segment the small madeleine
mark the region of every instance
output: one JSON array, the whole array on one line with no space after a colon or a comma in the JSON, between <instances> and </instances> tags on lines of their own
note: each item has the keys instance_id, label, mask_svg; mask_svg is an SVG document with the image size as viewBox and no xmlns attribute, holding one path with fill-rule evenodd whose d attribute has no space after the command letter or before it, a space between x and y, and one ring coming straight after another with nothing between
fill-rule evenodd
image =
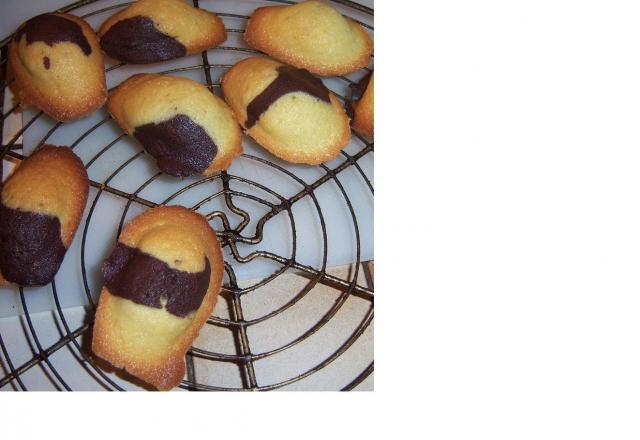
<instances>
[{"instance_id":1,"label":"small madeleine","mask_svg":"<svg viewBox=\"0 0 640 440\"><path fill-rule=\"evenodd\" d=\"M181 206L161 206L147 211L135 218L124 228L112 253L105 261L102 268L105 284L101 292L93 331L92 350L98 356L161 390L167 390L178 385L185 374L185 354L214 309L221 286L223 266L221 248L215 233L203 216Z\"/></svg>"},{"instance_id":2,"label":"small madeleine","mask_svg":"<svg viewBox=\"0 0 640 440\"><path fill-rule=\"evenodd\" d=\"M0 285L9 282L27 286L44 285L52 281L58 270L71 243L83 214L88 194L89 183L86 171L80 159L67 147L56 147L49 145L44 145L23 161L8 178L2 187L0 201Z\"/></svg>"},{"instance_id":3,"label":"small madeleine","mask_svg":"<svg viewBox=\"0 0 640 440\"><path fill-rule=\"evenodd\" d=\"M181 0L140 0L110 17L99 29L100 43L104 51L111 57L124 62L134 64L153 63L178 58L215 47L226 40L226 32L223 21L214 13L198 8Z\"/></svg>"},{"instance_id":4,"label":"small madeleine","mask_svg":"<svg viewBox=\"0 0 640 440\"><path fill-rule=\"evenodd\" d=\"M339 101L324 85L320 79L315 77L305 70L294 68L266 58L254 57L243 60L232 67L222 78L222 88L225 98L248 135L273 154L289 162L315 165L335 158L350 139L349 119Z\"/></svg>"},{"instance_id":5,"label":"small madeleine","mask_svg":"<svg viewBox=\"0 0 640 440\"><path fill-rule=\"evenodd\" d=\"M97 38L91 27L82 19L71 14L51 13L34 17L21 25L17 30L9 46L9 73L16 79L10 85L22 105L34 105L54 119L65 122L77 119L93 112L103 105L107 97L106 81L102 55Z\"/></svg>"},{"instance_id":6,"label":"small madeleine","mask_svg":"<svg viewBox=\"0 0 640 440\"><path fill-rule=\"evenodd\" d=\"M349 112L352 119L352 126L354 130L370 138L373 138L374 132L374 77L373 72L364 77L352 87L352 91L351 101L348 102L347 106L351 106Z\"/></svg>"},{"instance_id":7,"label":"small madeleine","mask_svg":"<svg viewBox=\"0 0 640 440\"><path fill-rule=\"evenodd\" d=\"M156 74L137 74L122 83L110 96L108 104L109 111L118 124L130 135L137 139L149 154L155 158L161 171L177 177L182 177L198 174L209 175L215 171L227 169L234 158L242 152L241 140L242 134L231 110L224 101L209 91L205 86L187 78Z\"/></svg>"},{"instance_id":8,"label":"small madeleine","mask_svg":"<svg viewBox=\"0 0 640 440\"><path fill-rule=\"evenodd\" d=\"M373 48L373 41L361 25L341 15L335 8L321 1L311 0L288 6L269 6L256 9L251 16L245 32L245 40L252 47L266 53L272 57L291 65L302 68L323 76L348 74L368 65Z\"/></svg>"}]
</instances>

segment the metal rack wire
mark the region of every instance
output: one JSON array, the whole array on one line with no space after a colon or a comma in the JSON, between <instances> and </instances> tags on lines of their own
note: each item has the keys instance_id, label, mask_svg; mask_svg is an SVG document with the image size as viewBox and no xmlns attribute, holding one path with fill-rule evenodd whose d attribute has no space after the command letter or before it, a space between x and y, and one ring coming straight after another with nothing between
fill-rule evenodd
<instances>
[{"instance_id":1,"label":"metal rack wire","mask_svg":"<svg viewBox=\"0 0 640 440\"><path fill-rule=\"evenodd\" d=\"M229 249L235 263L244 264L256 259L265 259L280 265L279 269L250 286L240 287L233 266L226 261L224 269L226 276L220 299L227 303L230 311L228 319L211 315L206 325L223 327L231 331L235 339L236 354L225 354L193 346L187 354L187 377L179 387L189 390L274 390L301 380L323 369L344 354L373 322L373 284L359 282L360 272L369 268L361 259L361 240L358 217L353 207L350 192L341 182L340 173L353 168L366 185L367 192L357 196L373 198L373 184L359 162L363 157L373 154L373 144L354 132L360 149L354 153L342 152L342 162L334 168L321 164L322 176L310 183L297 176L293 171L268 159L245 153L238 160L269 167L298 186L298 192L292 196L285 196L262 184L246 177L221 172L186 185L159 204L167 204L185 192L194 189L202 192L202 199L190 208L196 210L212 200L222 198L225 208L205 214L210 221L217 219L224 227L216 230L223 246ZM88 304L86 321L76 328L70 323L60 299L66 286L57 286L55 279L51 284L55 309L53 315L61 337L55 344L44 346L33 322L23 288L18 287L25 325L23 329L28 341L32 341L33 358L19 364L14 363L5 341L13 336L0 333L0 387L10 384L17 390L28 390L21 377L32 368L41 366L57 390L72 390L51 359L52 355L63 348L70 350L80 366L105 390L123 390L122 386L103 370L103 366L93 357L82 338L90 335L96 303L90 291L85 256L91 251L87 233L97 204L104 193L120 198L127 202L117 226L119 235L131 206L154 207L160 205L140 195L143 191L163 174L155 173L133 191L127 192L111 185L112 180L146 152L140 151L134 155L124 159L109 176L101 181L90 179L90 184L97 192L87 205L88 215L75 240L81 240L81 266L78 271L82 278ZM317 332L331 320L352 295L370 302L368 311L353 331L334 352L312 368L285 380L270 384L259 384L254 367L255 362L292 348ZM333 304L320 320L298 337L274 349L257 353L253 352L247 328L277 316L295 305L316 286L321 284L332 286L341 292ZM325 218L315 191L328 182L333 182L338 190L336 195L347 207L355 236L356 261L347 280L328 273L327 260L329 245ZM241 299L288 271L295 271L305 275L309 282L283 305L263 316L253 319L245 319ZM322 230L322 264L317 268L296 260L297 238L293 205L307 197L313 202ZM244 244L254 245L263 241L265 224L280 213L285 213L292 231L292 254L285 256L263 250L257 250L243 256L239 248ZM241 377L242 387L226 387L196 380L194 359L237 364ZM24 123L22 128L0 149L0 164L4 158L19 162L24 159L18 141L25 132L45 116L40 112ZM200 64L168 70L161 73L201 69L208 87L212 92L221 85L212 80L211 69L227 70L232 65L210 64L208 52L202 52ZM105 13L130 4L126 3L102 7L100 0L82 0L61 8L60 12L72 12L81 7L95 4L97 8L82 17ZM6 80L7 50L10 37L0 42L1 56L0 67L1 71L0 106L8 84ZM250 219L250 213L238 206L241 198L264 206L266 213L260 219ZM341 389L353 390L372 373L374 367L372 358L370 364ZM127 135L123 132L99 150L85 165L89 171L95 161ZM77 134L76 140L70 145L72 149L99 127L110 122L110 117L106 117L85 131ZM340 0L335 3L373 17L373 10L350 1ZM241 46L228 46L217 49L235 51L251 55L259 52ZM63 123L56 123L35 146L44 144ZM223 190L212 193L203 188L207 182L219 182ZM220 16L247 20L248 16L214 10ZM8 109L2 108L2 121L18 110L17 105ZM258 222L254 234L247 234L245 230L250 221ZM232 226L229 215L240 217L239 224ZM246 190L232 189L233 182L243 184ZM243 33L242 29L227 28L228 33ZM121 68L125 64L116 64L107 71ZM349 78L339 77L347 84L353 83ZM289 1L270 0L279 3L294 3ZM364 26L373 31L373 27L361 21ZM193 0L194 6L199 7L199 1ZM346 96L337 94L344 100Z\"/></svg>"}]
</instances>

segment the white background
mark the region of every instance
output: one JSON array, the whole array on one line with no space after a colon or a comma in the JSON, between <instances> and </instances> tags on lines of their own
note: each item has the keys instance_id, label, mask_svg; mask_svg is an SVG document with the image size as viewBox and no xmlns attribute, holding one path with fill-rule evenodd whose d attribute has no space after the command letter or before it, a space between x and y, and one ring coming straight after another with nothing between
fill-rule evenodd
<instances>
[{"instance_id":1,"label":"white background","mask_svg":"<svg viewBox=\"0 0 640 440\"><path fill-rule=\"evenodd\" d=\"M378 211L389 213L401 200L417 208L411 216L384 215L377 223L378 290L407 302L392 305L399 334L410 330L421 334L409 344L398 343L398 334L384 340L389 355L414 348L416 364L422 365L422 379L394 385L411 390L400 400L419 395L426 403L416 414L435 438L637 438L639 434L640 360L640 12L637 1L556 1L528 2L498 1L455 1L431 3L412 19L414 48L400 54L413 60L410 67L377 63L378 164L385 165L376 196ZM390 48L382 35L399 25L399 16L376 27L378 57L382 59ZM401 188L420 186L421 212ZM399 224L425 238L400 240ZM387 385L377 352L376 387ZM386 304L377 303L379 329L384 327ZM385 2L377 2L376 17L385 17ZM404 85L404 91L386 85L395 79ZM407 252L413 264L398 265ZM401 112L393 127L384 122Z\"/></svg>"},{"instance_id":2,"label":"white background","mask_svg":"<svg viewBox=\"0 0 640 440\"><path fill-rule=\"evenodd\" d=\"M376 176L376 281L377 285L376 392L356 395L279 393L267 396L215 395L106 397L83 395L69 399L48 395L39 399L45 408L27 428L54 426L51 408L72 406L93 415L86 427L99 438L104 426L113 425L122 434L161 432L190 439L193 427L205 427L210 434L264 435L271 431L280 438L370 438L375 434L384 438L561 438L637 438L639 434L640 366L640 11L635 1L485 1L408 2L376 1ZM11 417L29 413L34 400L24 401L13 394L0 401ZM156 419L140 419L141 408L150 408ZM170 425L179 415L185 424Z\"/></svg>"}]
</instances>

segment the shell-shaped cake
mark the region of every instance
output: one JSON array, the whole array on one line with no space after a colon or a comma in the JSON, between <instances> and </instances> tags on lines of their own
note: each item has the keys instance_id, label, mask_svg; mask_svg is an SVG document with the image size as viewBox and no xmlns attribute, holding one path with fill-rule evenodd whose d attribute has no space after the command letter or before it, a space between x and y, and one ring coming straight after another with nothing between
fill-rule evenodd
<instances>
[{"instance_id":1,"label":"shell-shaped cake","mask_svg":"<svg viewBox=\"0 0 640 440\"><path fill-rule=\"evenodd\" d=\"M285 65L266 58L255 57L245 59L232 67L222 78L222 89L226 100L245 129L246 133L274 155L289 162L315 165L335 158L350 139L349 119L337 97L326 88L321 80L305 70Z\"/></svg>"},{"instance_id":2,"label":"shell-shaped cake","mask_svg":"<svg viewBox=\"0 0 640 440\"><path fill-rule=\"evenodd\" d=\"M51 282L58 271L79 224L86 204L88 193L88 179L86 170L81 161L68 147L58 147L46 145L36 151L18 166L2 186L0 204L0 285L8 282L26 286L44 285Z\"/></svg>"},{"instance_id":3,"label":"shell-shaped cake","mask_svg":"<svg viewBox=\"0 0 640 440\"><path fill-rule=\"evenodd\" d=\"M52 118L64 122L74 120L93 112L103 105L107 97L106 81L102 55L96 35L90 26L80 18L66 13L49 13L34 17L24 23L17 29L9 46L8 61L8 74L15 79L10 85L22 106L32 105L42 110Z\"/></svg>"},{"instance_id":4,"label":"shell-shaped cake","mask_svg":"<svg viewBox=\"0 0 640 440\"><path fill-rule=\"evenodd\" d=\"M214 309L221 286L223 267L221 248L215 233L203 216L181 206L163 206L148 210L134 219L124 228L112 253L105 261L102 268L105 283L101 292L95 320L91 350L98 356L161 390L167 390L179 384L185 373L185 354Z\"/></svg>"},{"instance_id":5,"label":"shell-shaped cake","mask_svg":"<svg viewBox=\"0 0 640 440\"><path fill-rule=\"evenodd\" d=\"M234 158L242 152L242 134L231 110L223 100L212 93L205 86L187 78L155 74L137 74L122 83L111 95L108 102L109 112L126 133L138 140L149 154L155 158L161 171L177 177L182 177L198 174L208 175L215 171L227 169Z\"/></svg>"},{"instance_id":6,"label":"shell-shaped cake","mask_svg":"<svg viewBox=\"0 0 640 440\"><path fill-rule=\"evenodd\" d=\"M195 7L180 0L138 0L128 7L110 17L99 29L100 43L104 52L113 58L131 64L140 64L153 63L178 58L215 47L226 40L226 32L223 21L214 13Z\"/></svg>"},{"instance_id":7,"label":"shell-shaped cake","mask_svg":"<svg viewBox=\"0 0 640 440\"><path fill-rule=\"evenodd\" d=\"M347 112L352 120L352 126L354 130L370 138L373 138L374 132L374 77L373 73L366 75L357 83L351 86L352 91L351 100L347 102Z\"/></svg>"},{"instance_id":8,"label":"shell-shaped cake","mask_svg":"<svg viewBox=\"0 0 640 440\"><path fill-rule=\"evenodd\" d=\"M341 75L353 72L368 65L373 48L373 40L361 25L341 15L335 8L321 1L309 0L294 5L280 6L269 6L256 9L252 14L246 28L245 39L250 46L266 53L274 58L296 67L303 68L319 75Z\"/></svg>"}]
</instances>

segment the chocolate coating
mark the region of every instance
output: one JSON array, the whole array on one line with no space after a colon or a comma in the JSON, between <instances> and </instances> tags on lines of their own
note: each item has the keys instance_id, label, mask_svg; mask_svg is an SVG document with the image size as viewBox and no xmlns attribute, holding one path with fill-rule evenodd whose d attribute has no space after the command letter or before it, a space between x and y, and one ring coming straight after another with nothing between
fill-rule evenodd
<instances>
[{"instance_id":1,"label":"chocolate coating","mask_svg":"<svg viewBox=\"0 0 640 440\"><path fill-rule=\"evenodd\" d=\"M159 123L151 123L139 126L134 129L133 135L144 147L147 152L156 158L159 168L164 172L173 176L182 177L201 173L206 170L217 154L217 146L202 127L194 122L187 115L179 114L170 119Z\"/></svg>"},{"instance_id":2,"label":"chocolate coating","mask_svg":"<svg viewBox=\"0 0 640 440\"><path fill-rule=\"evenodd\" d=\"M351 90L351 96L350 100L345 100L345 110L349 118L353 120L355 116L355 110L353 107L353 103L357 102L361 99L365 92L369 83L372 72L370 72L361 79L355 84L350 84L349 86Z\"/></svg>"},{"instance_id":3,"label":"chocolate coating","mask_svg":"<svg viewBox=\"0 0 640 440\"><path fill-rule=\"evenodd\" d=\"M127 63L138 64L151 63L178 58L186 55L186 47L174 38L159 31L149 17L141 16L136 16L119 21L111 26L101 38L100 43L103 50L111 57Z\"/></svg>"},{"instance_id":4,"label":"chocolate coating","mask_svg":"<svg viewBox=\"0 0 640 440\"><path fill-rule=\"evenodd\" d=\"M102 270L106 286L111 293L139 304L156 308L163 308L162 301L166 301L164 308L170 313L177 316L183 317L197 310L200 306L208 288L211 271L209 261L205 256L205 269L197 273L191 273L174 269L164 262L135 248L132 248L121 243L117 243L116 248L108 259L103 263Z\"/></svg>"},{"instance_id":5,"label":"chocolate coating","mask_svg":"<svg viewBox=\"0 0 640 440\"><path fill-rule=\"evenodd\" d=\"M84 35L80 26L75 22L61 16L50 14L43 14L32 18L25 23L16 33L14 39L16 43L20 42L22 36L26 34L28 44L38 41L43 42L52 47L54 44L62 42L70 42L75 44L81 48L85 55L90 55L92 51L90 44Z\"/></svg>"},{"instance_id":6,"label":"chocolate coating","mask_svg":"<svg viewBox=\"0 0 640 440\"><path fill-rule=\"evenodd\" d=\"M294 92L303 92L315 97L330 104L329 91L320 80L304 69L299 69L288 66L279 66L277 69L278 75L274 81L270 84L257 96L251 101L247 107L247 119L245 126L247 129L252 127L259 119L262 114L278 99L286 94Z\"/></svg>"},{"instance_id":7,"label":"chocolate coating","mask_svg":"<svg viewBox=\"0 0 640 440\"><path fill-rule=\"evenodd\" d=\"M17 210L7 207L0 202L0 271L6 280L24 286L33 286L47 284L52 281L60 266L66 253L66 249L62 242L60 220L56 217L39 213Z\"/></svg>"}]
</instances>

